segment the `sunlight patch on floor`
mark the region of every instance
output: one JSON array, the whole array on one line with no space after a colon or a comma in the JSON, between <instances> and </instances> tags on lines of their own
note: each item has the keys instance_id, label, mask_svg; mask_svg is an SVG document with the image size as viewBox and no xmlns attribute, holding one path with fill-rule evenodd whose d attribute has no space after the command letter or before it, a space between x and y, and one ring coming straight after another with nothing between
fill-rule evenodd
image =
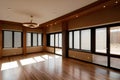
<instances>
[{"instance_id":1,"label":"sunlight patch on floor","mask_svg":"<svg viewBox=\"0 0 120 80\"><path fill-rule=\"evenodd\" d=\"M52 57L47 55L42 55L44 56L40 56L43 57L45 59L52 59Z\"/></svg>"},{"instance_id":2,"label":"sunlight patch on floor","mask_svg":"<svg viewBox=\"0 0 120 80\"><path fill-rule=\"evenodd\" d=\"M33 58L38 62L42 62L46 60L42 58L43 57L37 56Z\"/></svg>"},{"instance_id":3,"label":"sunlight patch on floor","mask_svg":"<svg viewBox=\"0 0 120 80\"><path fill-rule=\"evenodd\" d=\"M26 58L28 59L24 59L20 60L20 62L22 65L26 65L36 63L36 61L32 58Z\"/></svg>"},{"instance_id":4,"label":"sunlight patch on floor","mask_svg":"<svg viewBox=\"0 0 120 80\"><path fill-rule=\"evenodd\" d=\"M17 61L13 61L13 62L2 63L1 70L4 70L14 68L18 67Z\"/></svg>"}]
</instances>

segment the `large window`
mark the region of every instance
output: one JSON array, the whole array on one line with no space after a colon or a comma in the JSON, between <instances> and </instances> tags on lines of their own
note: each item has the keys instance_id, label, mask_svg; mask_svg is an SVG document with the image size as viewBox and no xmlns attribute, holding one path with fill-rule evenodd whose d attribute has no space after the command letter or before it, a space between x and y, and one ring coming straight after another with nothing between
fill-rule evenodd
<instances>
[{"instance_id":1,"label":"large window","mask_svg":"<svg viewBox=\"0 0 120 80\"><path fill-rule=\"evenodd\" d=\"M69 48L73 48L73 46L72 43L73 45L73 41L72 38L73 40L72 32L69 32Z\"/></svg>"},{"instance_id":2,"label":"large window","mask_svg":"<svg viewBox=\"0 0 120 80\"><path fill-rule=\"evenodd\" d=\"M90 51L92 56L92 63L113 68L120 69L120 23L115 23L117 24L101 25L103 26L94 27L87 29L81 29L69 31L69 48L71 49L75 49L73 50L79 49L76 51Z\"/></svg>"},{"instance_id":3,"label":"large window","mask_svg":"<svg viewBox=\"0 0 120 80\"><path fill-rule=\"evenodd\" d=\"M96 30L96 34L95 38L96 44L95 42L96 46L96 50L95 48L96 52L106 53L107 49L106 46L106 44L107 46L106 41L107 36L106 33L107 35L106 28L99 28L97 29Z\"/></svg>"},{"instance_id":4,"label":"large window","mask_svg":"<svg viewBox=\"0 0 120 80\"><path fill-rule=\"evenodd\" d=\"M54 34L50 34L50 46L54 46Z\"/></svg>"},{"instance_id":5,"label":"large window","mask_svg":"<svg viewBox=\"0 0 120 80\"><path fill-rule=\"evenodd\" d=\"M47 34L47 46L50 46L55 47L53 46L60 48L58 47L62 47L62 33L55 33L51 34Z\"/></svg>"},{"instance_id":6,"label":"large window","mask_svg":"<svg viewBox=\"0 0 120 80\"><path fill-rule=\"evenodd\" d=\"M29 32L28 34L27 32L27 46L29 47L34 46L32 47L37 46L41 46L42 44L42 34L40 33L33 33Z\"/></svg>"},{"instance_id":7,"label":"large window","mask_svg":"<svg viewBox=\"0 0 120 80\"><path fill-rule=\"evenodd\" d=\"M74 49L80 49L80 32L78 31L74 31Z\"/></svg>"},{"instance_id":8,"label":"large window","mask_svg":"<svg viewBox=\"0 0 120 80\"><path fill-rule=\"evenodd\" d=\"M4 48L12 48L13 47L12 42L13 44L12 40L13 42L12 35L12 31L4 31L4 36L3 34L4 38Z\"/></svg>"},{"instance_id":9,"label":"large window","mask_svg":"<svg viewBox=\"0 0 120 80\"><path fill-rule=\"evenodd\" d=\"M58 47L59 43L58 42L58 36L60 35L56 34L55 35L55 47Z\"/></svg>"},{"instance_id":10,"label":"large window","mask_svg":"<svg viewBox=\"0 0 120 80\"><path fill-rule=\"evenodd\" d=\"M3 46L5 48L18 48L22 47L22 32L8 31L3 31L3 35L4 33L3 38L3 43L4 41Z\"/></svg>"},{"instance_id":11,"label":"large window","mask_svg":"<svg viewBox=\"0 0 120 80\"><path fill-rule=\"evenodd\" d=\"M89 29L85 29L87 30L81 30L81 49L84 50L91 50L91 30Z\"/></svg>"},{"instance_id":12,"label":"large window","mask_svg":"<svg viewBox=\"0 0 120 80\"><path fill-rule=\"evenodd\" d=\"M31 33L27 33L27 46L32 46L31 43Z\"/></svg>"},{"instance_id":13,"label":"large window","mask_svg":"<svg viewBox=\"0 0 120 80\"><path fill-rule=\"evenodd\" d=\"M113 54L120 55L120 26L116 26L118 27L111 27L110 30L110 53Z\"/></svg>"},{"instance_id":14,"label":"large window","mask_svg":"<svg viewBox=\"0 0 120 80\"><path fill-rule=\"evenodd\" d=\"M42 44L42 34L39 33L38 36L38 46L41 46Z\"/></svg>"},{"instance_id":15,"label":"large window","mask_svg":"<svg viewBox=\"0 0 120 80\"><path fill-rule=\"evenodd\" d=\"M120 69L120 58L115 58L111 57L110 59L111 63L111 67Z\"/></svg>"},{"instance_id":16,"label":"large window","mask_svg":"<svg viewBox=\"0 0 120 80\"><path fill-rule=\"evenodd\" d=\"M33 46L37 46L37 33L33 33Z\"/></svg>"},{"instance_id":17,"label":"large window","mask_svg":"<svg viewBox=\"0 0 120 80\"><path fill-rule=\"evenodd\" d=\"M101 65L107 66L107 56L105 56L97 55L93 54L93 63L95 63Z\"/></svg>"},{"instance_id":18,"label":"large window","mask_svg":"<svg viewBox=\"0 0 120 80\"><path fill-rule=\"evenodd\" d=\"M58 37L59 43L59 47L62 47L62 33L59 33L59 39Z\"/></svg>"},{"instance_id":19,"label":"large window","mask_svg":"<svg viewBox=\"0 0 120 80\"><path fill-rule=\"evenodd\" d=\"M22 47L22 33L20 32L14 32L14 46L15 48L19 48Z\"/></svg>"},{"instance_id":20,"label":"large window","mask_svg":"<svg viewBox=\"0 0 120 80\"><path fill-rule=\"evenodd\" d=\"M83 50L90 51L91 49L91 30L90 29L86 29L84 30L80 30L70 31L69 34L69 48L74 49Z\"/></svg>"}]
</instances>

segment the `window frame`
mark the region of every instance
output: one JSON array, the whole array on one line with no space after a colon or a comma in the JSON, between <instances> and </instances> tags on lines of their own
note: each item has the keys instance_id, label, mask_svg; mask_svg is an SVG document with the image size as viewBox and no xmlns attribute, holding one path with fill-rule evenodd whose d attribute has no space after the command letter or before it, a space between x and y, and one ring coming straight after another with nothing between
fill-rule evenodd
<instances>
[{"instance_id":1,"label":"window frame","mask_svg":"<svg viewBox=\"0 0 120 80\"><path fill-rule=\"evenodd\" d=\"M120 58L120 55L114 54L110 54L110 28L120 26L120 23L113 23L109 24L106 24L94 26L92 26L88 28L79 29L73 30L68 30L68 35L70 31L71 33L72 31L72 35L74 31L80 30L81 33L81 30L87 29L91 29L91 51L90 52L85 50L81 50L81 48L78 50L77 50L73 48L75 46L73 45L72 44L72 48L68 48L68 50L72 50L76 51L80 52L78 51L82 52L86 52L91 54L100 55L98 56L103 56L107 57L107 66L101 65L96 63L90 62L90 63L102 66L114 69L118 70L120 70L112 67L111 68L110 58ZM101 52L96 52L95 47L96 42L95 44L96 41L94 40L96 39L95 34L96 36L95 31L95 29L104 28L106 27L106 46L107 50L106 54ZM74 34L72 37L72 42L74 45L74 40L73 42L74 38Z\"/></svg>"},{"instance_id":2,"label":"window frame","mask_svg":"<svg viewBox=\"0 0 120 80\"><path fill-rule=\"evenodd\" d=\"M50 33L46 34L47 36L47 45L48 47L59 48L63 48L59 46L59 34L63 35L62 34L62 32L56 32L54 33ZM51 46L50 43L50 35L54 35L54 46ZM55 37L56 33L58 36L58 38L57 43L58 41L58 46L55 45L56 37L55 39L56 35Z\"/></svg>"},{"instance_id":3,"label":"window frame","mask_svg":"<svg viewBox=\"0 0 120 80\"><path fill-rule=\"evenodd\" d=\"M32 32L32 38L31 36L32 40L32 47L37 47L38 45L38 33L34 32ZM36 34L37 35L36 40L37 40L37 44L35 46L33 45L34 39L33 34Z\"/></svg>"},{"instance_id":4,"label":"window frame","mask_svg":"<svg viewBox=\"0 0 120 80\"><path fill-rule=\"evenodd\" d=\"M106 54L101 52L97 52L96 50L94 51L95 54L107 55L108 51L107 53L108 45L107 46L108 42L108 38L107 40L108 32L108 28L104 26L100 26L102 27L96 27L95 30L96 31L96 29L106 28L106 46L107 50L106 48ZM94 37L95 41L94 43L95 43L94 47L95 45L95 49L96 49L96 34L95 32L95 39Z\"/></svg>"},{"instance_id":5,"label":"window frame","mask_svg":"<svg viewBox=\"0 0 120 80\"><path fill-rule=\"evenodd\" d=\"M21 47L18 48L22 48L23 47L23 32L22 31L14 31L14 36L15 36L15 32L20 32L21 33ZM14 48L16 48L15 46ZM14 38L13 38L14 39ZM14 40L13 40L14 41ZM15 45L15 44L14 44Z\"/></svg>"},{"instance_id":6,"label":"window frame","mask_svg":"<svg viewBox=\"0 0 120 80\"><path fill-rule=\"evenodd\" d=\"M41 35L41 45L37 44L37 46L43 46L43 34L42 33L38 33L37 34L37 41L39 44L39 39L38 41L39 37L39 34Z\"/></svg>"},{"instance_id":7,"label":"window frame","mask_svg":"<svg viewBox=\"0 0 120 80\"><path fill-rule=\"evenodd\" d=\"M69 32L72 32L72 48L69 48L69 50L79 51L78 52L80 51L83 52L85 52L91 53L91 43L90 46L90 50L87 50L81 49L81 31L84 30L90 29L91 32L91 28L84 28L82 29L70 30L68 31L68 35L69 37ZM79 31L79 49L75 49L74 46L74 31ZM91 34L90 32L90 36L93 36ZM92 42L92 40L89 41ZM68 41L69 41L69 40L68 39ZM68 45L69 45L69 44L68 43Z\"/></svg>"},{"instance_id":8,"label":"window frame","mask_svg":"<svg viewBox=\"0 0 120 80\"><path fill-rule=\"evenodd\" d=\"M17 48L22 48L23 46L23 32L22 31L18 31L6 30L2 30L2 48L5 49ZM8 47L6 48L4 45L4 31L12 32L12 47ZM21 34L21 47L15 47L14 38L15 40L14 35L15 37L15 32L20 32Z\"/></svg>"},{"instance_id":9,"label":"window frame","mask_svg":"<svg viewBox=\"0 0 120 80\"><path fill-rule=\"evenodd\" d=\"M26 32L26 47L36 47L43 46L43 34L42 33L32 32ZM31 46L27 46L27 33L31 33ZM33 34L37 34L37 45L35 46L33 46ZM41 34L41 45L38 45L38 34Z\"/></svg>"}]
</instances>

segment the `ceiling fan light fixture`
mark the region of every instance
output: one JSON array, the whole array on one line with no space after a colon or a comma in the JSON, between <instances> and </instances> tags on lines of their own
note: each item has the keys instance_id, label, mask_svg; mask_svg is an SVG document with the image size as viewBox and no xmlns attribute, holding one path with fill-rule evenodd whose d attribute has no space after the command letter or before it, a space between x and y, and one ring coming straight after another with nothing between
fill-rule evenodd
<instances>
[{"instance_id":1,"label":"ceiling fan light fixture","mask_svg":"<svg viewBox=\"0 0 120 80\"><path fill-rule=\"evenodd\" d=\"M33 21L33 16L29 16L31 17L31 21L29 22L23 23L23 26L31 28L35 28L39 27L39 24L31 22Z\"/></svg>"}]
</instances>

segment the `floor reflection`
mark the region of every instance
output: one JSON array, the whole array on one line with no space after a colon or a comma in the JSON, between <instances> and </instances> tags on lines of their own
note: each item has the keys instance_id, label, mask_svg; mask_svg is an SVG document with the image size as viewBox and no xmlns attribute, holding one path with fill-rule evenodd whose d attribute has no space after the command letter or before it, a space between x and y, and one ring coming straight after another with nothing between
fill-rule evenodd
<instances>
[{"instance_id":1,"label":"floor reflection","mask_svg":"<svg viewBox=\"0 0 120 80\"><path fill-rule=\"evenodd\" d=\"M14 60L10 62L5 62L1 63L0 80L120 80L120 73L116 71L111 70L107 68L102 67L91 64L90 64L76 60L67 58L63 58L60 56L52 54L44 54L40 55L28 56L20 57L16 57L16 61L15 58L9 58L9 60Z\"/></svg>"},{"instance_id":2,"label":"floor reflection","mask_svg":"<svg viewBox=\"0 0 120 80\"><path fill-rule=\"evenodd\" d=\"M5 70L18 67L17 61L13 61L13 62L2 63L2 65L1 70Z\"/></svg>"},{"instance_id":3,"label":"floor reflection","mask_svg":"<svg viewBox=\"0 0 120 80\"><path fill-rule=\"evenodd\" d=\"M43 57L37 56L33 58L38 62L42 62L46 60L42 58Z\"/></svg>"},{"instance_id":4,"label":"floor reflection","mask_svg":"<svg viewBox=\"0 0 120 80\"><path fill-rule=\"evenodd\" d=\"M1 71L4 70L15 68L20 66L19 65L21 65L22 66L31 64L41 62L46 62L44 61L54 59L61 58L61 56L56 55L52 56L54 55L51 56L46 54L47 55L43 55L31 57L20 59L16 60L18 61L6 62L1 64ZM53 62L55 61L51 62L51 63L55 63ZM18 65L19 62L21 64ZM50 64L49 63L49 65L50 65Z\"/></svg>"},{"instance_id":5,"label":"floor reflection","mask_svg":"<svg viewBox=\"0 0 120 80\"><path fill-rule=\"evenodd\" d=\"M22 65L26 65L36 63L36 61L32 58L27 58L29 59L24 59L20 60L20 62Z\"/></svg>"}]
</instances>

